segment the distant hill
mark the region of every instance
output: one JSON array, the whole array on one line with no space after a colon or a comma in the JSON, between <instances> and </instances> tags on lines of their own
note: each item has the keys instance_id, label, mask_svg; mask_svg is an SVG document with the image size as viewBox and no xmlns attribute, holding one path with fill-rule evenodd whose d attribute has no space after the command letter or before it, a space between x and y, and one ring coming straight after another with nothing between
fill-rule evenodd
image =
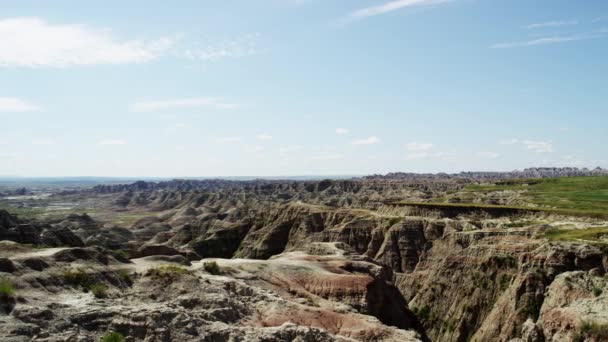
<instances>
[{"instance_id":1,"label":"distant hill","mask_svg":"<svg viewBox=\"0 0 608 342\"><path fill-rule=\"evenodd\" d=\"M594 169L566 167L561 168L555 167L541 167L539 168L527 168L522 171L518 170L506 172L490 172L480 171L478 172L472 171L448 174L449 173L411 173L399 172L389 173L385 175L373 175L362 177L365 179L378 179L391 180L414 179L486 179L490 180L497 179L513 179L536 178L576 177L585 176L608 176L608 169L598 167Z\"/></svg>"}]
</instances>

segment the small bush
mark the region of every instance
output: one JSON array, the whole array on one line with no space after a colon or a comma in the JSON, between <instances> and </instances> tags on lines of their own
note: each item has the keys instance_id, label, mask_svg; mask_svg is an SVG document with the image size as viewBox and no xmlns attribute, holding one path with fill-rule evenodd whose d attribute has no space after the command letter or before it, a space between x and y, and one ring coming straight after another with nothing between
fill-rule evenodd
<instances>
[{"instance_id":1,"label":"small bush","mask_svg":"<svg viewBox=\"0 0 608 342\"><path fill-rule=\"evenodd\" d=\"M89 286L88 288L93 294L96 298L104 298L107 296L107 292L108 288L105 284L100 283L96 283Z\"/></svg>"},{"instance_id":2,"label":"small bush","mask_svg":"<svg viewBox=\"0 0 608 342\"><path fill-rule=\"evenodd\" d=\"M608 340L608 324L599 324L595 322L583 322L580 331L580 335L587 337L593 338L598 341L604 341Z\"/></svg>"},{"instance_id":3,"label":"small bush","mask_svg":"<svg viewBox=\"0 0 608 342\"><path fill-rule=\"evenodd\" d=\"M418 317L422 320L427 320L429 319L431 315L429 307L425 305L426 306L421 307L417 312Z\"/></svg>"},{"instance_id":4,"label":"small bush","mask_svg":"<svg viewBox=\"0 0 608 342\"><path fill-rule=\"evenodd\" d=\"M175 280L183 275L192 273L190 271L182 267L172 266L163 266L151 269L147 271L146 275L156 279L163 279L172 281Z\"/></svg>"},{"instance_id":5,"label":"small bush","mask_svg":"<svg viewBox=\"0 0 608 342\"><path fill-rule=\"evenodd\" d=\"M13 286L11 282L7 279L0 279L0 299L4 299L12 297L15 293L15 291Z\"/></svg>"},{"instance_id":6,"label":"small bush","mask_svg":"<svg viewBox=\"0 0 608 342\"><path fill-rule=\"evenodd\" d=\"M121 334L117 332L108 332L98 341L101 342L123 342L126 340L125 339L122 334Z\"/></svg>"},{"instance_id":7,"label":"small bush","mask_svg":"<svg viewBox=\"0 0 608 342\"><path fill-rule=\"evenodd\" d=\"M592 291L595 297L596 297L600 296L603 292L601 288L597 287L594 287Z\"/></svg>"},{"instance_id":8,"label":"small bush","mask_svg":"<svg viewBox=\"0 0 608 342\"><path fill-rule=\"evenodd\" d=\"M512 279L511 276L510 276L506 274L502 274L499 281L500 283L500 289L501 291L505 291L509 286Z\"/></svg>"},{"instance_id":9,"label":"small bush","mask_svg":"<svg viewBox=\"0 0 608 342\"><path fill-rule=\"evenodd\" d=\"M81 286L86 287L91 284L91 278L89 274L84 270L80 268L76 269L71 269L65 270L61 273L61 277L63 278L65 282L73 286Z\"/></svg>"},{"instance_id":10,"label":"small bush","mask_svg":"<svg viewBox=\"0 0 608 342\"><path fill-rule=\"evenodd\" d=\"M221 270L218 264L214 261L209 261L211 262L205 262L203 265L204 269L209 273L214 275L218 275L221 274Z\"/></svg>"},{"instance_id":11,"label":"small bush","mask_svg":"<svg viewBox=\"0 0 608 342\"><path fill-rule=\"evenodd\" d=\"M132 284L131 274L130 274L129 270L125 269L121 269L117 271L118 278L124 282L128 284Z\"/></svg>"}]
</instances>

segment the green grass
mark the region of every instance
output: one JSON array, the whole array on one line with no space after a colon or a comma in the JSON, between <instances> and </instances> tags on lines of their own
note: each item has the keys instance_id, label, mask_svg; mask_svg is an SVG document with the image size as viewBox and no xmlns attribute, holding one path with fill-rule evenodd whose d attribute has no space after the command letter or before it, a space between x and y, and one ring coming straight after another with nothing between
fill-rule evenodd
<instances>
[{"instance_id":1,"label":"green grass","mask_svg":"<svg viewBox=\"0 0 608 342\"><path fill-rule=\"evenodd\" d=\"M545 237L553 241L579 241L593 243L608 243L608 239L604 240L602 239L603 235L608 237L608 227L593 227L595 228L579 229L552 229L545 232Z\"/></svg>"},{"instance_id":2,"label":"green grass","mask_svg":"<svg viewBox=\"0 0 608 342\"><path fill-rule=\"evenodd\" d=\"M458 193L451 195L459 197L465 202L471 202L475 199L494 192L505 191L517 191L521 193L519 199L523 201L523 205L510 206L470 203L447 203L450 197L432 199L431 203L422 203L400 202L401 205L425 206L439 208L462 208L486 210L490 209L523 210L534 212L542 212L576 216L591 217L608 219L608 176L600 177L571 177L525 180L511 180L499 181L493 184L475 185L469 185Z\"/></svg>"},{"instance_id":3,"label":"green grass","mask_svg":"<svg viewBox=\"0 0 608 342\"><path fill-rule=\"evenodd\" d=\"M177 279L184 275L191 274L191 271L181 267L170 265L172 266L162 266L150 269L146 273L146 275L158 280L167 280L172 281Z\"/></svg>"},{"instance_id":4,"label":"green grass","mask_svg":"<svg viewBox=\"0 0 608 342\"><path fill-rule=\"evenodd\" d=\"M91 284L92 280L91 276L82 268L78 268L76 269L68 269L61 271L60 275L64 280L67 283L73 286L80 286L87 287Z\"/></svg>"},{"instance_id":5,"label":"green grass","mask_svg":"<svg viewBox=\"0 0 608 342\"><path fill-rule=\"evenodd\" d=\"M99 341L100 342L123 342L126 340L125 339L122 334L115 332L107 332L104 336L103 335Z\"/></svg>"},{"instance_id":6,"label":"green grass","mask_svg":"<svg viewBox=\"0 0 608 342\"><path fill-rule=\"evenodd\" d=\"M15 293L15 291L13 286L11 282L7 279L2 278L1 280L0 278L0 298L7 298L12 297Z\"/></svg>"},{"instance_id":7,"label":"green grass","mask_svg":"<svg viewBox=\"0 0 608 342\"><path fill-rule=\"evenodd\" d=\"M89 286L88 287L88 288L96 298L104 298L107 296L107 292L108 288L107 285L100 283L96 283Z\"/></svg>"},{"instance_id":8,"label":"green grass","mask_svg":"<svg viewBox=\"0 0 608 342\"><path fill-rule=\"evenodd\" d=\"M608 324L601 324L594 322L584 322L581 328L580 333L584 339L586 337L595 339L597 341L604 341L608 340Z\"/></svg>"}]
</instances>

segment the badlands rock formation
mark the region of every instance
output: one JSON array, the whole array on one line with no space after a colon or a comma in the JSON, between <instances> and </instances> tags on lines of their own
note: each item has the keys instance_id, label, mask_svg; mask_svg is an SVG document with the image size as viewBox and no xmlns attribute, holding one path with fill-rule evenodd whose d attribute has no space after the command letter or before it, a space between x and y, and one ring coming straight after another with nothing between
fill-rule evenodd
<instances>
[{"instance_id":1,"label":"badlands rock formation","mask_svg":"<svg viewBox=\"0 0 608 342\"><path fill-rule=\"evenodd\" d=\"M74 200L95 204L95 211L82 206L78 213L47 221L29 220L0 211L0 272L0 279L14 288L1 300L0 331L1 341L96 341L109 330L120 333L129 341L560 341L600 341L608 337L608 282L605 276L608 260L605 245L578 241L551 241L546 234L557 227L585 228L607 226L601 219L562 216L528 210L434 209L393 203L428 200L462 189L474 179L412 180L357 180L290 182L280 181L181 181L103 186L79 192L52 196L55 201ZM137 217L127 225L106 218L128 214Z\"/></svg>"}]
</instances>

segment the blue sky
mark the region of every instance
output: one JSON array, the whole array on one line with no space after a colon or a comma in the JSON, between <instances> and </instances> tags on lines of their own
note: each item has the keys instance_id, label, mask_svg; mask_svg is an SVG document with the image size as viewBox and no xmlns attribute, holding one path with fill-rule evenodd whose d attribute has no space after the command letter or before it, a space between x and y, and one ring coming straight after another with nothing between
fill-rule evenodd
<instances>
[{"instance_id":1,"label":"blue sky","mask_svg":"<svg viewBox=\"0 0 608 342\"><path fill-rule=\"evenodd\" d=\"M395 171L430 172L472 170L509 170L533 166L608 167L608 2L601 0L578 1L542 0L327 0L117 1L53 1L52 5L30 0L0 3L0 175L41 176L252 176L365 174Z\"/></svg>"}]
</instances>

